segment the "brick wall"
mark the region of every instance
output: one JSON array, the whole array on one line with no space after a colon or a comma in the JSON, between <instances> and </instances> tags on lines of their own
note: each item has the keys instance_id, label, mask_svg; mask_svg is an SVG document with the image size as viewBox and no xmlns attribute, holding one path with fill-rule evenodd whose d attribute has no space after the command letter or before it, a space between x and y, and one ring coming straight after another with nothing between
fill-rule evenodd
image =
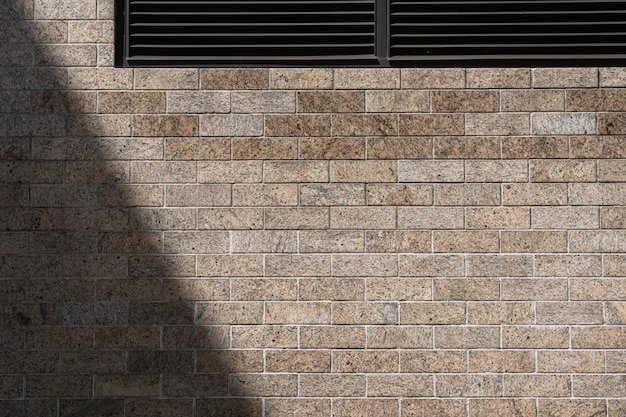
<instances>
[{"instance_id":1,"label":"brick wall","mask_svg":"<svg viewBox=\"0 0 626 417\"><path fill-rule=\"evenodd\" d=\"M113 69L113 0L0 0L0 160L0 417L286 416L343 417L625 415L626 395L626 159L626 68L262 69Z\"/></svg>"}]
</instances>

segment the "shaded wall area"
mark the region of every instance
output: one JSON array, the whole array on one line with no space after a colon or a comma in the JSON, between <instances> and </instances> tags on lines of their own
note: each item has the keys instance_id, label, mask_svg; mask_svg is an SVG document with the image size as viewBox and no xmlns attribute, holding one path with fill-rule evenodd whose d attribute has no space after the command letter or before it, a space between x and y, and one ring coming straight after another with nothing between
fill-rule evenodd
<instances>
[{"instance_id":1,"label":"shaded wall area","mask_svg":"<svg viewBox=\"0 0 626 417\"><path fill-rule=\"evenodd\" d=\"M626 138L625 68L469 68L345 69L341 68L113 69L113 0L0 0L0 273L0 416L381 416L590 415L615 417L626 412L625 370L626 272Z\"/></svg>"}]
</instances>

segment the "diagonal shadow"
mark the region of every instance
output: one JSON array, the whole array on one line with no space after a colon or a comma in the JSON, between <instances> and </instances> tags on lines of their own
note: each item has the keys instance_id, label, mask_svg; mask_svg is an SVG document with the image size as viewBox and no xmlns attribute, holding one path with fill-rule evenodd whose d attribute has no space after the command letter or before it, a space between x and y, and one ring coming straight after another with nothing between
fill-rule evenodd
<instances>
[{"instance_id":1,"label":"diagonal shadow","mask_svg":"<svg viewBox=\"0 0 626 417\"><path fill-rule=\"evenodd\" d=\"M135 138L114 133L130 133L130 115L98 115L96 90L77 89L69 84L68 71L48 45L67 42L67 20L36 21L33 1L0 0L0 249L0 417L133 416L261 416L261 398L249 398L241 387L228 388L236 370L230 367L230 334L227 324L198 325L196 302L228 299L228 280L196 280L194 251L181 256L163 243L164 231L182 228L176 219L165 221L163 185L131 183L131 160L163 159L163 138ZM93 74L116 70L85 68Z\"/></svg>"}]
</instances>

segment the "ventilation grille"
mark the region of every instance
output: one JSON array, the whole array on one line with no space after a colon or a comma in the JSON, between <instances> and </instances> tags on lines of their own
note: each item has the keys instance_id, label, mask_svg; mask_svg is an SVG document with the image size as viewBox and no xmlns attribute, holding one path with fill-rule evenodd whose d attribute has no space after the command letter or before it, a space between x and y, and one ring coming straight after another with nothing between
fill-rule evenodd
<instances>
[{"instance_id":1,"label":"ventilation grille","mask_svg":"<svg viewBox=\"0 0 626 417\"><path fill-rule=\"evenodd\" d=\"M472 1L454 0L424 1L391 0L389 21L390 50L390 60L426 61L457 60L558 60L613 59L626 57L626 1L611 1L553 0L549 1L531 0Z\"/></svg>"},{"instance_id":2,"label":"ventilation grille","mask_svg":"<svg viewBox=\"0 0 626 417\"><path fill-rule=\"evenodd\" d=\"M126 0L127 61L132 65L198 65L203 63L233 65L242 64L246 65L281 64L320 65L321 62L339 65L343 63L370 65L375 63L375 0L180 0Z\"/></svg>"}]
</instances>

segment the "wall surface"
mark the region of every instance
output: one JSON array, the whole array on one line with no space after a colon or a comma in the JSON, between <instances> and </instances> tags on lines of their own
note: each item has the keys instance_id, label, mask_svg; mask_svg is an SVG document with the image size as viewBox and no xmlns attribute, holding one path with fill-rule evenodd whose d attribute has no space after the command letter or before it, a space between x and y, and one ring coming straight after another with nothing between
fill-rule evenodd
<instances>
[{"instance_id":1,"label":"wall surface","mask_svg":"<svg viewBox=\"0 0 626 417\"><path fill-rule=\"evenodd\" d=\"M626 68L260 69L113 69L113 0L0 0L0 408L1 417L294 416L320 417L509 416L626 416L626 143Z\"/></svg>"}]
</instances>

